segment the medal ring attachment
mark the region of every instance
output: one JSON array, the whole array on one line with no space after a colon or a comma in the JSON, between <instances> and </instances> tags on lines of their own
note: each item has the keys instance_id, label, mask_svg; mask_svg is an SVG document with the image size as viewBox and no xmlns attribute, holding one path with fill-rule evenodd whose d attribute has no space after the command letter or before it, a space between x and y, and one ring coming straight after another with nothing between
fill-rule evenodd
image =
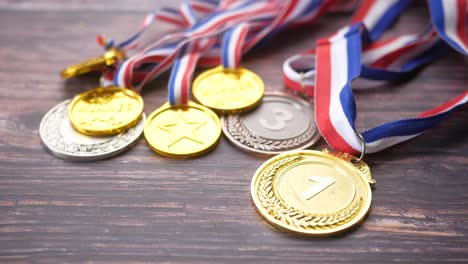
<instances>
[{"instance_id":1,"label":"medal ring attachment","mask_svg":"<svg viewBox=\"0 0 468 264\"><path fill-rule=\"evenodd\" d=\"M301 92L305 97L306 93L306 88L304 78L305 78L304 76L304 72L301 71L300 74L300 80L301 88Z\"/></svg>"},{"instance_id":2,"label":"medal ring attachment","mask_svg":"<svg viewBox=\"0 0 468 264\"><path fill-rule=\"evenodd\" d=\"M361 133L356 133L359 138L361 142L361 153L359 157L360 158L354 158L350 160L353 164L357 164L363 161L364 155L365 157L366 149L366 145L365 140Z\"/></svg>"}]
</instances>

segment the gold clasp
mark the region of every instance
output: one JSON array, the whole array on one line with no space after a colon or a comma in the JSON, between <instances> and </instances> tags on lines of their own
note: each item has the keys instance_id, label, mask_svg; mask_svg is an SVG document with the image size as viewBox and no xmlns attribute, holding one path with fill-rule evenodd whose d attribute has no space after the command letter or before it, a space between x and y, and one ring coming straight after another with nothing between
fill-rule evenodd
<instances>
[{"instance_id":1,"label":"gold clasp","mask_svg":"<svg viewBox=\"0 0 468 264\"><path fill-rule=\"evenodd\" d=\"M60 73L63 78L70 78L76 76L103 69L111 66L115 64L119 61L124 59L126 56L124 51L120 49L115 48L111 48L102 55L102 56L89 59L78 64L72 65L66 68Z\"/></svg>"}]
</instances>

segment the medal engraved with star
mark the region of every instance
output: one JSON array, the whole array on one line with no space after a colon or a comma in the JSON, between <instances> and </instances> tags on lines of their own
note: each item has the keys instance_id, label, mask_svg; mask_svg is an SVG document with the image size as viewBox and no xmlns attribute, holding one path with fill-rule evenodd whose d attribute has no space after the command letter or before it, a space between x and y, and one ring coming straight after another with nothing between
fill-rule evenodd
<instances>
[{"instance_id":1,"label":"medal engraved with star","mask_svg":"<svg viewBox=\"0 0 468 264\"><path fill-rule=\"evenodd\" d=\"M182 158L195 157L206 153L215 147L221 134L221 125L218 117L214 112L207 108L190 101L186 106L172 106L167 103L152 113L149 118L145 126L144 135L150 147L159 154L170 157L177 158Z\"/></svg>"},{"instance_id":2,"label":"medal engraved with star","mask_svg":"<svg viewBox=\"0 0 468 264\"><path fill-rule=\"evenodd\" d=\"M162 125L158 125L158 128L171 134L174 139L169 143L168 147L170 147L184 139L190 140L199 144L203 144L203 142L198 136L196 131L205 125L206 121L201 123L196 121L187 121L183 115L184 114L179 114L178 118L175 122Z\"/></svg>"}]
</instances>

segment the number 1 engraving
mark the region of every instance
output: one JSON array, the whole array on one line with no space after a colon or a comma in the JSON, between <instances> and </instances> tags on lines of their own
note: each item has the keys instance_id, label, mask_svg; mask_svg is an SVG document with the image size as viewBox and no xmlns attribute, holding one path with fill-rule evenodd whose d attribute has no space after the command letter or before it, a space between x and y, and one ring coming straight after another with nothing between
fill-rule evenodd
<instances>
[{"instance_id":1,"label":"number 1 engraving","mask_svg":"<svg viewBox=\"0 0 468 264\"><path fill-rule=\"evenodd\" d=\"M335 181L332 177L310 176L307 178L311 181L315 182L313 186L303 192L303 197L307 200L311 199L312 198L327 188L334 183L335 183Z\"/></svg>"}]
</instances>

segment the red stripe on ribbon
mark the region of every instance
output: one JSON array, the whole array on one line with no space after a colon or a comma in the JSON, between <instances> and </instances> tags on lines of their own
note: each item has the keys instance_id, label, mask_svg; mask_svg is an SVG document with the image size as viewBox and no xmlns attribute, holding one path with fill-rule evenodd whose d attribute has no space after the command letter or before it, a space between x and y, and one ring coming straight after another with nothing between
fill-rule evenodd
<instances>
[{"instance_id":1,"label":"red stripe on ribbon","mask_svg":"<svg viewBox=\"0 0 468 264\"><path fill-rule=\"evenodd\" d=\"M468 46L468 38L467 33L468 35L467 28L467 19L468 21L467 14L467 1L465 0L458 0L458 9L457 18L458 16L457 25L457 34L465 46Z\"/></svg>"},{"instance_id":2,"label":"red stripe on ribbon","mask_svg":"<svg viewBox=\"0 0 468 264\"><path fill-rule=\"evenodd\" d=\"M363 21L366 16L373 5L374 5L375 1L376 0L364 0L363 2L356 11L355 15L352 17L351 21L352 25L354 23Z\"/></svg>"},{"instance_id":3,"label":"red stripe on ribbon","mask_svg":"<svg viewBox=\"0 0 468 264\"><path fill-rule=\"evenodd\" d=\"M330 114L331 88L331 60L330 62L331 54L331 43L329 43L328 39L317 40L317 58L316 63L321 67L317 67L315 97L315 112L317 125L322 135L329 145L334 149L338 149L344 152L355 154L356 152L340 135L332 124L329 116Z\"/></svg>"},{"instance_id":4,"label":"red stripe on ribbon","mask_svg":"<svg viewBox=\"0 0 468 264\"><path fill-rule=\"evenodd\" d=\"M429 110L422 113L418 116L419 118L430 117L430 116L438 114L445 111L449 109L458 103L463 97L468 96L468 91L465 92L453 99L435 108Z\"/></svg>"}]
</instances>

